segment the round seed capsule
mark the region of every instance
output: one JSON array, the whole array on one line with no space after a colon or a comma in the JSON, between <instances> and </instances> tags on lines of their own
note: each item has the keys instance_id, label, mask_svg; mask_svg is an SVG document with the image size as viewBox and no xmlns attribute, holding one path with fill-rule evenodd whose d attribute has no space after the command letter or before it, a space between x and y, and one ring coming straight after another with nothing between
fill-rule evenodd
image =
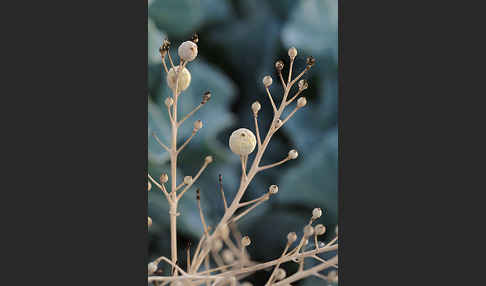
<instances>
[{"instance_id":1,"label":"round seed capsule","mask_svg":"<svg viewBox=\"0 0 486 286\"><path fill-rule=\"evenodd\" d=\"M288 54L291 59L294 59L297 55L297 49L295 47L291 47L288 51Z\"/></svg>"},{"instance_id":2,"label":"round seed capsule","mask_svg":"<svg viewBox=\"0 0 486 286\"><path fill-rule=\"evenodd\" d=\"M190 176L185 176L184 179L184 184L188 185L192 183L193 178Z\"/></svg>"},{"instance_id":3,"label":"round seed capsule","mask_svg":"<svg viewBox=\"0 0 486 286\"><path fill-rule=\"evenodd\" d=\"M267 75L265 77L264 75L263 82L263 83L265 87L270 87L268 86L272 85L273 80L272 80L271 76Z\"/></svg>"},{"instance_id":4,"label":"round seed capsule","mask_svg":"<svg viewBox=\"0 0 486 286\"><path fill-rule=\"evenodd\" d=\"M191 75L188 69L184 67L181 72L179 77L178 88L178 92L186 90L189 86L191 81ZM167 82L170 88L173 89L175 88L177 80L176 70L179 71L179 66L176 66L175 69L173 68L170 69L167 75Z\"/></svg>"},{"instance_id":5,"label":"round seed capsule","mask_svg":"<svg viewBox=\"0 0 486 286\"><path fill-rule=\"evenodd\" d=\"M325 233L326 229L326 227L324 225L320 224L319 224L315 226L315 233L318 235L323 235Z\"/></svg>"},{"instance_id":6,"label":"round seed capsule","mask_svg":"<svg viewBox=\"0 0 486 286\"><path fill-rule=\"evenodd\" d=\"M286 277L286 271L284 269L280 268L276 271L275 275L275 279L276 277L277 281L282 280Z\"/></svg>"},{"instance_id":7,"label":"round seed capsule","mask_svg":"<svg viewBox=\"0 0 486 286\"><path fill-rule=\"evenodd\" d=\"M269 188L270 195L271 194L277 194L278 192L278 186L276 185L271 185Z\"/></svg>"},{"instance_id":8,"label":"round seed capsule","mask_svg":"<svg viewBox=\"0 0 486 286\"><path fill-rule=\"evenodd\" d=\"M193 60L197 57L198 51L197 43L196 45L193 41L185 41L179 46L178 50L178 54L181 59L189 62Z\"/></svg>"},{"instance_id":9,"label":"round seed capsule","mask_svg":"<svg viewBox=\"0 0 486 286\"><path fill-rule=\"evenodd\" d=\"M290 232L289 234L288 232L287 239L289 243L291 243L295 242L297 240L297 236L295 232Z\"/></svg>"},{"instance_id":10,"label":"round seed capsule","mask_svg":"<svg viewBox=\"0 0 486 286\"><path fill-rule=\"evenodd\" d=\"M245 156L251 153L254 149L256 145L256 139L254 134L248 129L244 128L240 128L233 132L230 137L229 141L229 145L232 152L236 154L241 156Z\"/></svg>"},{"instance_id":11,"label":"round seed capsule","mask_svg":"<svg viewBox=\"0 0 486 286\"><path fill-rule=\"evenodd\" d=\"M300 97L297 101L297 106L300 107L304 107L307 103L307 101L305 97Z\"/></svg>"},{"instance_id":12,"label":"round seed capsule","mask_svg":"<svg viewBox=\"0 0 486 286\"><path fill-rule=\"evenodd\" d=\"M293 149L289 151L288 155L290 159L296 159L298 156L298 152L294 149Z\"/></svg>"},{"instance_id":13,"label":"round seed capsule","mask_svg":"<svg viewBox=\"0 0 486 286\"><path fill-rule=\"evenodd\" d=\"M245 247L250 245L251 243L251 241L249 237L247 236L243 237L241 240L241 244Z\"/></svg>"},{"instance_id":14,"label":"round seed capsule","mask_svg":"<svg viewBox=\"0 0 486 286\"><path fill-rule=\"evenodd\" d=\"M314 208L312 212L312 219L316 219L320 217L321 217L322 213L322 210L319 208Z\"/></svg>"}]
</instances>

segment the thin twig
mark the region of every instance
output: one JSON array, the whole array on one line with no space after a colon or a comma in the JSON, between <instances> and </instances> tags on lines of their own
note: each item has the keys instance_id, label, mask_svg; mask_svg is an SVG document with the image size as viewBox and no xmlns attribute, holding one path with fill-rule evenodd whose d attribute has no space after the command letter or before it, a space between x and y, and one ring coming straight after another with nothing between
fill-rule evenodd
<instances>
[{"instance_id":1,"label":"thin twig","mask_svg":"<svg viewBox=\"0 0 486 286\"><path fill-rule=\"evenodd\" d=\"M153 132L152 134L156 140L159 144L160 145L168 152L170 153L170 148L168 147L162 142L161 141L155 133Z\"/></svg>"},{"instance_id":2,"label":"thin twig","mask_svg":"<svg viewBox=\"0 0 486 286\"><path fill-rule=\"evenodd\" d=\"M200 104L197 106L182 119L177 123L177 126L179 126L187 119L191 116L204 105L202 104Z\"/></svg>"}]
</instances>

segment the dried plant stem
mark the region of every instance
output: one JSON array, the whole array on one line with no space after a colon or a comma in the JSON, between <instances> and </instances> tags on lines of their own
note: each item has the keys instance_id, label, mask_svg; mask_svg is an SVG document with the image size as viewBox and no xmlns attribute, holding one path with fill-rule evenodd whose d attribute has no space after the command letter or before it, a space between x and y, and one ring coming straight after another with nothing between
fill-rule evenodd
<instances>
[{"instance_id":1,"label":"dried plant stem","mask_svg":"<svg viewBox=\"0 0 486 286\"><path fill-rule=\"evenodd\" d=\"M168 200L170 201L170 197L169 194L166 189L164 185L161 185L150 176L150 174L148 174L148 177L152 182L155 185L160 189L161 189Z\"/></svg>"},{"instance_id":2,"label":"dried plant stem","mask_svg":"<svg viewBox=\"0 0 486 286\"><path fill-rule=\"evenodd\" d=\"M313 267L309 269L304 271L300 271L293 275L287 278L282 280L277 283L273 284L275 286L283 285L287 285L290 283L297 281L301 279L315 274L325 269L330 267L331 265L336 264L338 259L337 256L331 259L328 264L324 264L324 263Z\"/></svg>"},{"instance_id":3,"label":"dried plant stem","mask_svg":"<svg viewBox=\"0 0 486 286\"><path fill-rule=\"evenodd\" d=\"M224 194L223 186L222 181L222 176L223 175L219 174L219 185L220 189L219 187L222 197L222 198L224 205L225 211L226 211L228 207L227 204L226 198Z\"/></svg>"},{"instance_id":4,"label":"dried plant stem","mask_svg":"<svg viewBox=\"0 0 486 286\"><path fill-rule=\"evenodd\" d=\"M168 152L170 153L170 148L168 147L162 142L161 141L155 133L152 133L152 134L156 140L159 144L160 145Z\"/></svg>"},{"instance_id":5,"label":"dried plant stem","mask_svg":"<svg viewBox=\"0 0 486 286\"><path fill-rule=\"evenodd\" d=\"M299 89L297 93L291 98L286 102L286 105L288 105L293 101L301 94L303 90L301 89Z\"/></svg>"},{"instance_id":6,"label":"dried plant stem","mask_svg":"<svg viewBox=\"0 0 486 286\"><path fill-rule=\"evenodd\" d=\"M281 264L281 262L279 262L275 267L272 272L270 277L265 285L271 285L272 282L276 272L280 266ZM281 258L285 255L287 251L290 246L290 243L287 243L285 248L280 258Z\"/></svg>"},{"instance_id":7,"label":"dried plant stem","mask_svg":"<svg viewBox=\"0 0 486 286\"><path fill-rule=\"evenodd\" d=\"M278 162L271 164L259 167L259 170L257 171L262 171L267 169L275 167L284 163L290 160L290 159L291 158L287 157L282 160Z\"/></svg>"},{"instance_id":8,"label":"dried plant stem","mask_svg":"<svg viewBox=\"0 0 486 286\"><path fill-rule=\"evenodd\" d=\"M183 144L177 151L177 153L180 153L183 149L191 140L195 135L198 132L194 131L193 131L191 135Z\"/></svg>"},{"instance_id":9,"label":"dried plant stem","mask_svg":"<svg viewBox=\"0 0 486 286\"><path fill-rule=\"evenodd\" d=\"M187 119L191 116L203 106L203 104L200 104L197 106L189 113L182 119L179 121L177 125L179 126Z\"/></svg>"},{"instance_id":10,"label":"dried plant stem","mask_svg":"<svg viewBox=\"0 0 486 286\"><path fill-rule=\"evenodd\" d=\"M277 109L272 97L268 87L265 87L266 91L271 103L272 107L274 111L274 113L277 112Z\"/></svg>"},{"instance_id":11,"label":"dried plant stem","mask_svg":"<svg viewBox=\"0 0 486 286\"><path fill-rule=\"evenodd\" d=\"M262 147L261 146L261 141L259 129L258 123L258 119L256 114L254 114L254 118L255 128L257 140L258 148Z\"/></svg>"}]
</instances>

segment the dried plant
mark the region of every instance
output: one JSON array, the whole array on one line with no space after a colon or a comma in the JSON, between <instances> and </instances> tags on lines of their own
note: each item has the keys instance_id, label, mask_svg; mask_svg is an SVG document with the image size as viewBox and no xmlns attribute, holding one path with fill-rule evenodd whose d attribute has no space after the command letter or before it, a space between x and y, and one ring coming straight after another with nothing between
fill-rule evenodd
<instances>
[{"instance_id":1,"label":"dried plant","mask_svg":"<svg viewBox=\"0 0 486 286\"><path fill-rule=\"evenodd\" d=\"M183 42L178 48L179 64L175 65L169 50L170 42L165 39L160 49L162 64L167 76L167 83L173 93L165 101L169 115L171 131L171 141L168 146L154 134L154 139L170 154L170 175L163 173L157 181L149 174L148 191L152 189L152 184L158 187L164 194L169 204L171 247L171 258L161 257L148 264L148 282L157 285L231 285L252 285L241 280L259 270L272 270L266 285L288 285L309 276L315 276L331 282L337 282L338 255L326 260L317 255L324 253L335 253L338 247L337 236L325 245L317 239L326 232L326 227L321 224L313 225L322 214L321 208L314 209L308 224L304 226L302 236L299 241L296 232L288 233L286 246L278 259L262 263L252 261L246 249L253 243L248 236L242 236L237 227L236 223L259 205L278 193L278 186L270 185L267 193L256 199L245 202L241 202L247 188L258 173L297 158L299 153L295 150L290 150L285 158L272 164L260 166L260 162L274 134L299 110L307 104L306 98L299 95L308 87L307 81L301 78L315 63L314 57L307 58L306 66L296 77L292 78L293 65L297 54L296 48L292 47L288 52L290 63L287 81L283 77L284 62L280 60L274 64L284 92L278 107L269 90L273 80L268 75L263 78L263 84L273 111L273 119L265 136L261 138L258 122L258 115L261 105L257 100L251 105L255 127L255 134L250 130L241 128L233 132L229 139L229 146L232 152L240 157L241 165L241 178L236 196L229 202L225 196L220 177L219 182L219 191L226 211L215 228L211 228L206 223L200 201L200 192L197 188L197 201L202 225L204 231L193 254L187 248L187 264L184 269L178 264L177 231L178 203L199 178L205 169L214 159L207 155L195 177L187 176L178 185L176 179L178 156L204 124L199 120L195 121L192 133L181 146L177 146L178 128L212 98L211 92L203 93L201 103L179 120L178 113L178 100L184 90L190 85L191 75L186 66L198 56L198 38L195 34L190 41ZM285 263L298 263L298 271L289 276L281 266ZM160 275L159 263L168 263L172 268L170 275ZM292 111L282 120L283 111L296 99L296 104ZM314 259L318 264L304 270L304 259ZM291 89L297 82L298 90L293 96L289 96ZM256 153L250 165L247 157L256 149ZM335 268L326 275L321 272L329 268ZM170 187L165 187L170 177ZM148 217L148 227L153 223ZM169 59L170 69L165 61Z\"/></svg>"}]
</instances>

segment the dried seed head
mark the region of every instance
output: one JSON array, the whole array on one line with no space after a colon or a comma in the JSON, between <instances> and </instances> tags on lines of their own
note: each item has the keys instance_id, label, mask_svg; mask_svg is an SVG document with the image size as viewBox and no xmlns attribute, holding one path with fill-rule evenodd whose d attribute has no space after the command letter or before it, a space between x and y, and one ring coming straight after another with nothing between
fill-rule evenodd
<instances>
[{"instance_id":1,"label":"dried seed head","mask_svg":"<svg viewBox=\"0 0 486 286\"><path fill-rule=\"evenodd\" d=\"M302 79L298 82L298 86L299 90L304 90L308 88L308 82L304 79Z\"/></svg>"},{"instance_id":2,"label":"dried seed head","mask_svg":"<svg viewBox=\"0 0 486 286\"><path fill-rule=\"evenodd\" d=\"M290 57L293 61L297 55L297 49L295 47L291 47L288 51L289 58Z\"/></svg>"},{"instance_id":3,"label":"dried seed head","mask_svg":"<svg viewBox=\"0 0 486 286\"><path fill-rule=\"evenodd\" d=\"M289 151L288 156L291 159L296 159L298 156L298 152L294 149L293 149Z\"/></svg>"},{"instance_id":4,"label":"dried seed head","mask_svg":"<svg viewBox=\"0 0 486 286\"><path fill-rule=\"evenodd\" d=\"M151 227L152 225L152 220L149 216L148 218L148 227Z\"/></svg>"},{"instance_id":5,"label":"dried seed head","mask_svg":"<svg viewBox=\"0 0 486 286\"><path fill-rule=\"evenodd\" d=\"M280 72L283 68L284 66L284 62L282 60L278 60L275 64L275 66L276 70Z\"/></svg>"},{"instance_id":6,"label":"dried seed head","mask_svg":"<svg viewBox=\"0 0 486 286\"><path fill-rule=\"evenodd\" d=\"M160 182L163 184L167 182L168 180L168 175L166 173L162 173L164 174L161 174L160 178Z\"/></svg>"},{"instance_id":7,"label":"dried seed head","mask_svg":"<svg viewBox=\"0 0 486 286\"><path fill-rule=\"evenodd\" d=\"M217 251L215 252L219 252L223 247L223 243L222 240L218 239L215 239L212 244L212 250Z\"/></svg>"},{"instance_id":8,"label":"dried seed head","mask_svg":"<svg viewBox=\"0 0 486 286\"><path fill-rule=\"evenodd\" d=\"M315 64L315 60L314 57L310 56L308 56L306 62L307 66L306 68L308 69L314 65Z\"/></svg>"},{"instance_id":9,"label":"dried seed head","mask_svg":"<svg viewBox=\"0 0 486 286\"><path fill-rule=\"evenodd\" d=\"M191 81L191 75L188 69L184 67L181 72L179 76L178 88L177 88L179 92L182 91L186 90L189 86ZM169 86L171 89L175 89L176 84L177 80L176 69L177 71L181 68L178 66L175 67L176 70L173 68L170 69L167 75L167 82Z\"/></svg>"},{"instance_id":10,"label":"dried seed head","mask_svg":"<svg viewBox=\"0 0 486 286\"><path fill-rule=\"evenodd\" d=\"M149 181L148 183L148 191L150 191L152 187L151 183Z\"/></svg>"},{"instance_id":11,"label":"dried seed head","mask_svg":"<svg viewBox=\"0 0 486 286\"><path fill-rule=\"evenodd\" d=\"M241 240L241 244L245 247L249 246L251 243L251 241L249 237L248 236L244 236Z\"/></svg>"},{"instance_id":12,"label":"dried seed head","mask_svg":"<svg viewBox=\"0 0 486 286\"><path fill-rule=\"evenodd\" d=\"M193 178L190 176L185 176L183 182L184 180L184 184L188 185L192 183Z\"/></svg>"},{"instance_id":13,"label":"dried seed head","mask_svg":"<svg viewBox=\"0 0 486 286\"><path fill-rule=\"evenodd\" d=\"M304 107L307 103L307 101L305 97L300 97L297 101L297 105L299 108Z\"/></svg>"},{"instance_id":14,"label":"dried seed head","mask_svg":"<svg viewBox=\"0 0 486 286\"><path fill-rule=\"evenodd\" d=\"M255 116L256 115L257 115L258 112L261 108L261 106L259 102L257 101L255 101L251 106L252 110Z\"/></svg>"},{"instance_id":15,"label":"dried seed head","mask_svg":"<svg viewBox=\"0 0 486 286\"><path fill-rule=\"evenodd\" d=\"M311 236L314 232L314 228L310 225L306 225L304 228L304 236L307 237Z\"/></svg>"},{"instance_id":16,"label":"dried seed head","mask_svg":"<svg viewBox=\"0 0 486 286\"><path fill-rule=\"evenodd\" d=\"M278 192L278 186L276 185L271 185L269 188L269 193L272 194L277 194Z\"/></svg>"},{"instance_id":17,"label":"dried seed head","mask_svg":"<svg viewBox=\"0 0 486 286\"><path fill-rule=\"evenodd\" d=\"M281 119L277 119L277 121L275 123L274 128L277 129L281 127L283 123Z\"/></svg>"},{"instance_id":18,"label":"dried seed head","mask_svg":"<svg viewBox=\"0 0 486 286\"><path fill-rule=\"evenodd\" d=\"M196 33L194 33L191 39L191 41L197 44L199 40L198 34Z\"/></svg>"},{"instance_id":19,"label":"dried seed head","mask_svg":"<svg viewBox=\"0 0 486 286\"><path fill-rule=\"evenodd\" d=\"M170 41L168 39L164 39L162 44L159 49L159 52L163 55L161 56L165 56L166 52L169 50L170 46Z\"/></svg>"},{"instance_id":20,"label":"dried seed head","mask_svg":"<svg viewBox=\"0 0 486 286\"><path fill-rule=\"evenodd\" d=\"M231 135L229 141L229 145L232 152L236 154L241 156L245 156L251 153L254 149L256 145L256 139L254 134L249 129L241 128L234 131Z\"/></svg>"},{"instance_id":21,"label":"dried seed head","mask_svg":"<svg viewBox=\"0 0 486 286\"><path fill-rule=\"evenodd\" d=\"M210 100L211 96L211 93L208 91L206 91L203 95L202 99L201 104L205 104L206 103Z\"/></svg>"},{"instance_id":22,"label":"dried seed head","mask_svg":"<svg viewBox=\"0 0 486 286\"><path fill-rule=\"evenodd\" d=\"M197 57L198 52L198 48L196 43L192 41L185 41L179 46L178 50L178 54L181 59L185 61L189 62L193 60Z\"/></svg>"},{"instance_id":23,"label":"dried seed head","mask_svg":"<svg viewBox=\"0 0 486 286\"><path fill-rule=\"evenodd\" d=\"M194 132L196 132L202 128L203 126L203 124L201 120L198 120L194 122Z\"/></svg>"},{"instance_id":24,"label":"dried seed head","mask_svg":"<svg viewBox=\"0 0 486 286\"><path fill-rule=\"evenodd\" d=\"M205 163L208 164L212 162L213 162L213 157L211 156L206 156L205 159Z\"/></svg>"},{"instance_id":25,"label":"dried seed head","mask_svg":"<svg viewBox=\"0 0 486 286\"><path fill-rule=\"evenodd\" d=\"M282 280L286 277L286 271L284 269L280 268L275 272L275 277L277 281Z\"/></svg>"},{"instance_id":26,"label":"dried seed head","mask_svg":"<svg viewBox=\"0 0 486 286\"><path fill-rule=\"evenodd\" d=\"M263 77L263 83L265 87L268 87L272 85L273 81L271 77L272 76L267 75Z\"/></svg>"},{"instance_id":27,"label":"dried seed head","mask_svg":"<svg viewBox=\"0 0 486 286\"><path fill-rule=\"evenodd\" d=\"M151 275L157 271L158 267L156 263L154 262L152 262L148 264L148 274Z\"/></svg>"},{"instance_id":28,"label":"dried seed head","mask_svg":"<svg viewBox=\"0 0 486 286\"><path fill-rule=\"evenodd\" d=\"M222 253L222 257L224 261L226 264L230 264L234 262L234 254L228 249L224 249Z\"/></svg>"},{"instance_id":29,"label":"dried seed head","mask_svg":"<svg viewBox=\"0 0 486 286\"><path fill-rule=\"evenodd\" d=\"M289 234L288 232L287 239L289 244L290 244L296 241L297 240L297 236L295 232L290 232Z\"/></svg>"},{"instance_id":30,"label":"dried seed head","mask_svg":"<svg viewBox=\"0 0 486 286\"><path fill-rule=\"evenodd\" d=\"M319 224L315 226L315 233L318 235L323 235L326 231L326 227L324 225L320 224Z\"/></svg>"},{"instance_id":31,"label":"dried seed head","mask_svg":"<svg viewBox=\"0 0 486 286\"><path fill-rule=\"evenodd\" d=\"M174 102L172 98L173 97L167 97L165 101L165 105L168 107L172 106Z\"/></svg>"},{"instance_id":32,"label":"dried seed head","mask_svg":"<svg viewBox=\"0 0 486 286\"><path fill-rule=\"evenodd\" d=\"M314 220L320 218L322 214L322 210L319 208L314 208L312 212L312 219Z\"/></svg>"}]
</instances>

